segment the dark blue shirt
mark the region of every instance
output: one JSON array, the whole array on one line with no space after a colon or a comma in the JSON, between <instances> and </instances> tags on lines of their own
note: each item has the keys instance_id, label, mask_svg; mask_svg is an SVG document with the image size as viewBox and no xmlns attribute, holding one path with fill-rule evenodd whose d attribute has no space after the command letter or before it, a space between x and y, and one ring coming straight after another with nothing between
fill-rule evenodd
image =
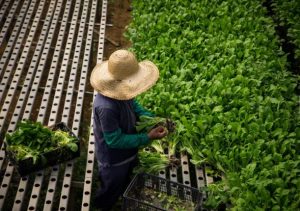
<instances>
[{"instance_id":1,"label":"dark blue shirt","mask_svg":"<svg viewBox=\"0 0 300 211\"><path fill-rule=\"evenodd\" d=\"M95 140L96 158L103 164L114 164L119 163L137 154L138 148L149 143L149 139L146 133L138 134L136 132L135 127L138 116L143 115L151 116L152 114L141 107L134 99L128 100L116 100L99 94L95 97L93 109L94 117L93 127Z\"/></svg>"}]
</instances>

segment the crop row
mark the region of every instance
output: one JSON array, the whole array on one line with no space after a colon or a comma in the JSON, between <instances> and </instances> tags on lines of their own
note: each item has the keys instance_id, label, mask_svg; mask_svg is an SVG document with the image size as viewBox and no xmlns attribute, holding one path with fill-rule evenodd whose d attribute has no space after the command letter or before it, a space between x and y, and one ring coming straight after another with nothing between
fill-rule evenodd
<instances>
[{"instance_id":1,"label":"crop row","mask_svg":"<svg viewBox=\"0 0 300 211\"><path fill-rule=\"evenodd\" d=\"M279 24L288 28L288 32L287 33L288 37L295 46L296 47L295 52L295 56L299 61L300 59L300 21L299 23L300 17L300 1L296 0L274 0L272 4L272 8L273 8L279 21Z\"/></svg>"},{"instance_id":2,"label":"crop row","mask_svg":"<svg viewBox=\"0 0 300 211\"><path fill-rule=\"evenodd\" d=\"M215 207L220 203L231 203L234 210L263 210L271 208L275 210L294 210L300 206L300 158L299 151L300 127L299 123L298 98L294 92L297 81L286 69L287 64L286 55L281 51L272 19L267 17L265 8L261 6L261 1L235 0L163 0L159 1L133 1L133 19L126 34L133 43L132 48L140 60L145 59L153 60L160 68L160 80L152 89L138 98L143 105L153 111L159 116L171 117L177 124L177 133L174 138L174 142L179 142L178 150L188 152L191 156L191 160L196 166L206 162L225 174L225 179L209 187L210 195L207 205Z\"/></svg>"}]
</instances>

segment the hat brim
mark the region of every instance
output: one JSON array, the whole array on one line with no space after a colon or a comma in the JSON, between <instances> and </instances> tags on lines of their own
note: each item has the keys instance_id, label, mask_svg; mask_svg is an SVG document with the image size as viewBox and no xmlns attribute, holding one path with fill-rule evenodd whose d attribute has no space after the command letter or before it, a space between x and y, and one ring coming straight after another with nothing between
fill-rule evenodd
<instances>
[{"instance_id":1,"label":"hat brim","mask_svg":"<svg viewBox=\"0 0 300 211\"><path fill-rule=\"evenodd\" d=\"M139 70L135 74L131 75L126 78L122 80L117 80L112 77L108 70L108 61L106 61L96 65L91 74L90 81L92 86L95 90L103 95L114 99L123 100L127 100L131 99L144 92L150 88L155 84L159 77L159 73L158 69L155 64L150 61L143 61L139 63Z\"/></svg>"}]
</instances>

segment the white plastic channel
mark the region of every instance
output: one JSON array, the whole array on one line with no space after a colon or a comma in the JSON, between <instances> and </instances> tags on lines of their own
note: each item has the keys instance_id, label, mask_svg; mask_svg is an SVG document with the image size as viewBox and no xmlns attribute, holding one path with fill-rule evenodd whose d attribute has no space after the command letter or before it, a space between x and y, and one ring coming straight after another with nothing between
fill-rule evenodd
<instances>
[{"instance_id":1,"label":"white plastic channel","mask_svg":"<svg viewBox=\"0 0 300 211\"><path fill-rule=\"evenodd\" d=\"M170 167L169 170L170 177L170 181L174 182L178 182L177 172L177 168ZM168 156L176 156L174 155L168 154L170 155Z\"/></svg>"},{"instance_id":2,"label":"white plastic channel","mask_svg":"<svg viewBox=\"0 0 300 211\"><path fill-rule=\"evenodd\" d=\"M190 173L189 168L189 162L187 154L185 154L181 153L181 160L182 172L182 176L183 180L182 182L183 184L191 187Z\"/></svg>"},{"instance_id":3,"label":"white plastic channel","mask_svg":"<svg viewBox=\"0 0 300 211\"><path fill-rule=\"evenodd\" d=\"M177 168L171 167L169 168L170 180L171 181L177 183L178 181L177 172ZM177 195L177 189L176 185L174 188L174 186L170 186L171 190L171 194L173 195ZM165 182L164 182L160 184L162 190L167 190L167 186L166 186ZM176 156L169 153L168 157L169 156Z\"/></svg>"},{"instance_id":4,"label":"white plastic channel","mask_svg":"<svg viewBox=\"0 0 300 211\"><path fill-rule=\"evenodd\" d=\"M71 54L71 49L76 36L78 36L74 33L76 32L76 23L78 19L80 9L81 5L81 1L77 0L76 2L69 32L65 52L64 50L64 55L60 72L58 82L56 88L53 104L57 104L57 106L52 106L49 121L49 125L53 125L56 123L58 110L61 100L63 90L65 81L66 74ZM52 209L53 201L56 188L59 170L59 165L55 165L52 169L51 175L50 176L50 180L48 185L44 208L43 210L47 210L51 211Z\"/></svg>"},{"instance_id":5,"label":"white plastic channel","mask_svg":"<svg viewBox=\"0 0 300 211\"><path fill-rule=\"evenodd\" d=\"M206 186L205 179L204 170L203 172L203 167L199 168L201 167L195 167L196 177L197 185L198 189L200 189Z\"/></svg>"},{"instance_id":6,"label":"white plastic channel","mask_svg":"<svg viewBox=\"0 0 300 211\"><path fill-rule=\"evenodd\" d=\"M93 128L93 113L91 116L91 129L89 139L88 149L87 160L85 175L85 181L84 185L83 194L82 206L81 210L85 211L89 211L90 207L91 194L93 173L95 150ZM103 59L104 49L105 28L106 24L107 10L107 0L103 0L102 3L101 17L100 28L97 59L97 63L101 63ZM97 5L93 3L93 9ZM94 98L96 94L96 92L95 91L94 94ZM90 194L85 194L85 193L89 193Z\"/></svg>"},{"instance_id":7,"label":"white plastic channel","mask_svg":"<svg viewBox=\"0 0 300 211\"><path fill-rule=\"evenodd\" d=\"M79 29L77 34L77 38L75 50L73 57L71 69L68 86L66 94L65 104L61 121L68 123L72 104L72 101L77 74L80 71L80 67L83 70L79 63L81 53L83 49L83 42L84 38L85 26L87 21L87 17L88 11L90 5L90 1L85 0L84 3L80 20ZM59 206L59 210L67 210L72 178L73 172L74 161L72 160L66 163L64 174L63 184L61 192L60 202ZM72 130L77 137L79 135L79 131L81 112L78 115L75 111L72 127L73 125ZM77 98L74 103L76 106L76 110L82 111L83 98ZM79 83L79 90L84 90L85 79L84 81L80 80ZM87 38L87 42L93 39L91 37ZM91 48L85 50L90 52Z\"/></svg>"}]
</instances>

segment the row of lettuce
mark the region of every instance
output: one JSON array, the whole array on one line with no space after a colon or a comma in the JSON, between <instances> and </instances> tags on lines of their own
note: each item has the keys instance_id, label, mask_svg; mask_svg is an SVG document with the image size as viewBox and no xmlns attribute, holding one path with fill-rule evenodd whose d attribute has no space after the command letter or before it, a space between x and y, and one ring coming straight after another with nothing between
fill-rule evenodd
<instances>
[{"instance_id":1,"label":"row of lettuce","mask_svg":"<svg viewBox=\"0 0 300 211\"><path fill-rule=\"evenodd\" d=\"M160 80L153 88L138 98L142 104L160 116L170 117L177 122L177 132L172 141L177 144L177 150L187 152L191 155L191 161L196 165L209 164L225 175L223 180L209 186L209 198L206 205L216 207L221 203L229 203L233 210L297 210L300 206L300 125L298 96L294 92L298 80L287 69L286 55L281 50L272 19L268 17L266 9L261 5L261 1L235 0L162 0L158 1L133 1L133 19L125 35L132 41L132 49L140 60L147 59L154 61L160 69Z\"/></svg>"},{"instance_id":2,"label":"row of lettuce","mask_svg":"<svg viewBox=\"0 0 300 211\"><path fill-rule=\"evenodd\" d=\"M298 0L273 0L272 7L272 8L275 12L275 13L280 25L283 26L288 27L287 30L287 36L289 39L289 41L293 43L296 49L295 50L295 58L299 60L300 60L300 7L300 1Z\"/></svg>"}]
</instances>

